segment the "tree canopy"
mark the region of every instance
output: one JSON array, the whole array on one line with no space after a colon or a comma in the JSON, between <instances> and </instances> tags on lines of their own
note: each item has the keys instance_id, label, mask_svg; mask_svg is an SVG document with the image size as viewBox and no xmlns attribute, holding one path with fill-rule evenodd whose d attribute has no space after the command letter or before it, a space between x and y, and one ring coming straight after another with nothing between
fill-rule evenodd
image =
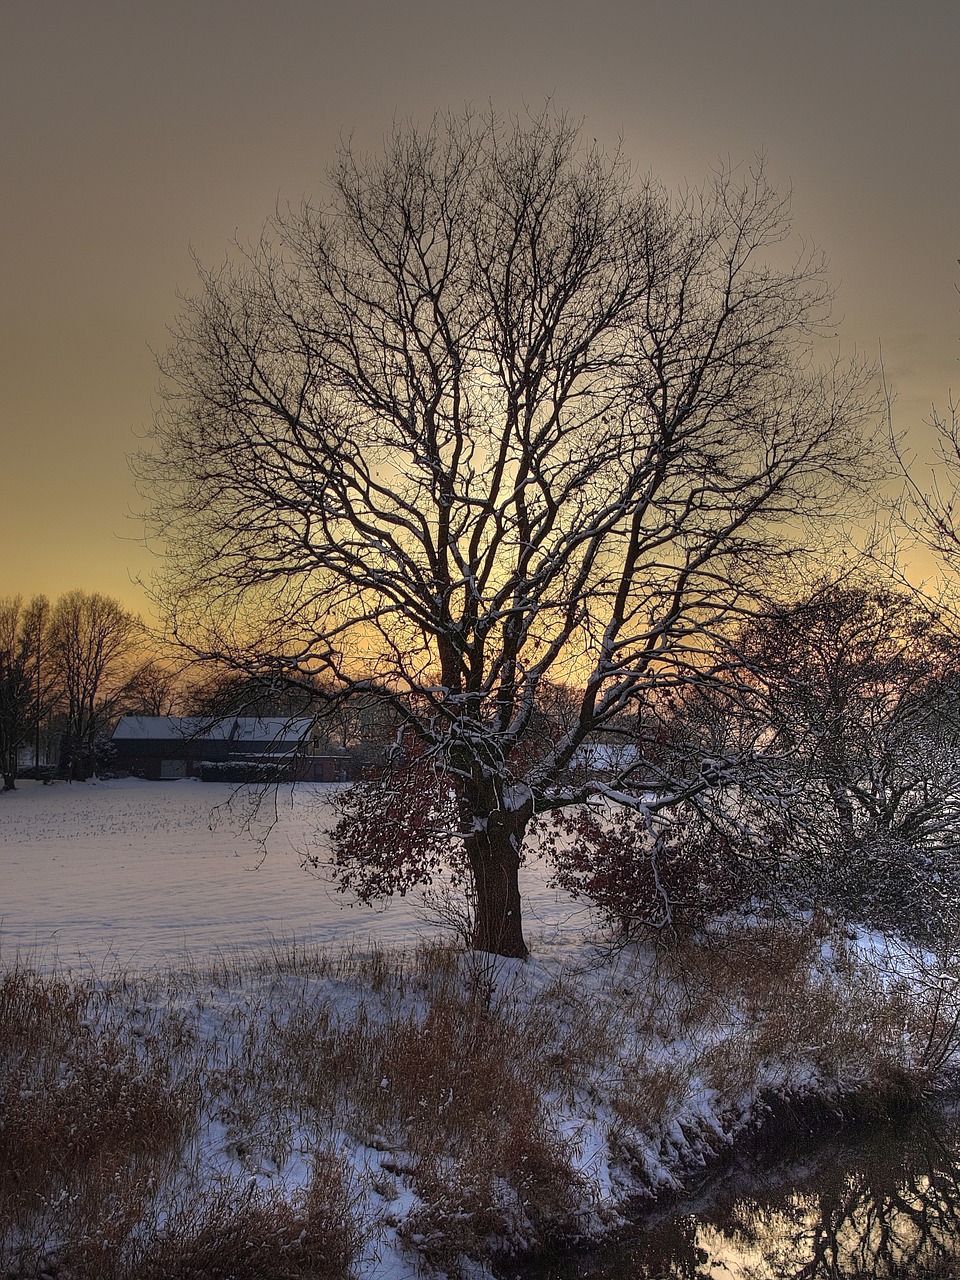
<instances>
[{"instance_id":1,"label":"tree canopy","mask_svg":"<svg viewBox=\"0 0 960 1280\"><path fill-rule=\"evenodd\" d=\"M815 346L831 302L820 254L791 240L789 204L757 169L718 172L699 190L672 194L549 110L526 120L468 113L439 117L427 128L395 127L381 154L361 156L347 145L330 173L326 200L278 211L257 242L201 276L163 360L164 396L152 447L138 463L151 498L150 522L168 557L158 591L172 633L193 652L241 670L346 693L363 688L389 704L399 732L391 769L366 795L381 816L405 786L436 798L399 848L373 838L354 807L336 845L342 862L361 861L381 886L429 875L445 851L461 851L477 892L476 946L523 956L517 874L524 834L534 813L599 796L648 809L669 800L642 792L637 758L627 753L601 776L570 767L596 734L709 667L713 635L748 613L818 520L849 507L870 475L871 372L857 363L817 365Z\"/></svg>"}]
</instances>

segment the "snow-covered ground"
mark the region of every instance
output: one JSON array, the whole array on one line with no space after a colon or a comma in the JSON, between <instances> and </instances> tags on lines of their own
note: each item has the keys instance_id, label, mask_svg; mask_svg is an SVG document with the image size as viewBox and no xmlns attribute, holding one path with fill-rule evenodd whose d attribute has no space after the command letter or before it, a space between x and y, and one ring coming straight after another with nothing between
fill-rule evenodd
<instances>
[{"instance_id":1,"label":"snow-covered ground","mask_svg":"<svg viewBox=\"0 0 960 1280\"><path fill-rule=\"evenodd\" d=\"M15 792L0 795L0 958L10 959L17 950L41 968L53 963L135 968L203 959L220 950L259 945L278 939L319 943L334 949L374 942L387 946L404 945L437 927L419 894L374 908L366 907L338 892L330 875L304 870L304 853L323 854L322 824L330 815L325 785L285 787L255 810L255 794L226 785L191 781L147 782L133 779L80 784L20 782ZM582 918L582 913L563 895L549 888L543 867L524 867L522 885L529 929L533 935Z\"/></svg>"},{"instance_id":2,"label":"snow-covered ground","mask_svg":"<svg viewBox=\"0 0 960 1280\"><path fill-rule=\"evenodd\" d=\"M374 910L349 903L329 878L303 870L304 854L323 852L319 830L330 817L329 788L281 788L274 812L225 784L119 782L45 787L31 782L0 798L0 962L20 954L33 968L95 968L83 981L98 992L91 1017L118 1024L141 1054L168 1033L195 1062L203 1096L188 1152L197 1184L264 1196L301 1194L311 1179L316 1153L332 1146L349 1175L366 1241L356 1272L364 1280L414 1280L425 1272L420 1222L463 1224L472 1214L470 1168L454 1154L417 1157L432 1075L411 1106L400 1093L402 1044L442 1042L443 1019L426 1031L429 1009L454 1008L460 990L484 1035L505 1026L503 1058L531 1037L521 1068L539 1077L536 1115L574 1174L566 1227L595 1233L610 1225L630 1197L679 1187L692 1169L728 1150L769 1094L838 1097L924 1065L937 1023L914 1016L899 989L888 995L889 966L881 952L805 925L722 933L711 947L673 952L640 948L601 956L584 935L587 913L549 887L547 872L535 862L522 872L525 907L534 954L528 964L461 956L452 961L364 955L368 943L404 948L438 926L417 897ZM503 1221L501 1243L523 1244L530 1229L521 1168L515 1183L498 1174L490 1189ZM247 966L237 948L270 953L276 941L302 943L306 962ZM455 1072L435 1116L437 1126L469 1082ZM362 1048L352 1072L338 1077L330 1065L348 1051L353 1037ZM407 1072L417 1090L424 1067L419 1047ZM473 1117L489 1147L486 1111ZM957 1007L955 980L946 974L950 1009ZM947 1018L944 1045L953 1054L956 1037ZM938 979L924 997L941 1009ZM377 1037L389 1025L393 1038L384 1052ZM204 968L222 952L233 962ZM479 1034L468 1043L477 1054L485 1041Z\"/></svg>"}]
</instances>

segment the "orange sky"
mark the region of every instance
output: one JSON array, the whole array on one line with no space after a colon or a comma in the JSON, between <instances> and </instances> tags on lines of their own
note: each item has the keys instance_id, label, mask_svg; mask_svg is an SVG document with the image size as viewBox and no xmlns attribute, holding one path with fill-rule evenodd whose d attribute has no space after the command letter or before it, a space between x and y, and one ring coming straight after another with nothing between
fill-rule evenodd
<instances>
[{"instance_id":1,"label":"orange sky","mask_svg":"<svg viewBox=\"0 0 960 1280\"><path fill-rule=\"evenodd\" d=\"M922 454L929 439L922 420L953 384L959 391L960 167L958 162L960 6L953 0L825 0L788 4L780 0L495 0L491 3L300 0L83 0L10 0L0 18L0 150L3 180L0 387L0 594L58 593L75 586L109 593L148 613L135 578L152 570L128 511L138 504L125 461L150 419L157 376L151 349L161 349L181 291L194 283L189 248L216 262L234 235L253 237L276 202L319 191L340 132L352 131L360 147L375 148L393 117L427 118L438 108L491 101L503 112L541 105L545 97L585 120L588 134L612 145L619 134L640 168L696 184L717 160L746 160L763 150L776 181L794 186L797 229L826 248L838 289L841 345L875 354L881 339L887 372L898 393L897 418Z\"/></svg>"}]
</instances>

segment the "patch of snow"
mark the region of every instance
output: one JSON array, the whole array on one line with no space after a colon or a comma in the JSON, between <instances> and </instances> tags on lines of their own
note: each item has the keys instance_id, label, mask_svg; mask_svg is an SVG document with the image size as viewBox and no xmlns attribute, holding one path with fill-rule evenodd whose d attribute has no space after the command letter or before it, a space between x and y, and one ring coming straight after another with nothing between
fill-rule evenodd
<instances>
[{"instance_id":1,"label":"patch of snow","mask_svg":"<svg viewBox=\"0 0 960 1280\"><path fill-rule=\"evenodd\" d=\"M43 968L56 962L137 969L202 959L219 951L286 940L319 943L335 950L367 945L404 946L438 928L417 892L371 908L340 892L324 866L319 808L331 785L284 785L277 790L275 806L255 789L186 780L159 782L124 779L100 782L45 785L24 781L0 799L0 954L9 959L18 950ZM533 858L520 870L526 915L532 929L556 930L585 915L566 895L547 887L547 870ZM304 855L320 852L322 862L317 872L303 870Z\"/></svg>"}]
</instances>

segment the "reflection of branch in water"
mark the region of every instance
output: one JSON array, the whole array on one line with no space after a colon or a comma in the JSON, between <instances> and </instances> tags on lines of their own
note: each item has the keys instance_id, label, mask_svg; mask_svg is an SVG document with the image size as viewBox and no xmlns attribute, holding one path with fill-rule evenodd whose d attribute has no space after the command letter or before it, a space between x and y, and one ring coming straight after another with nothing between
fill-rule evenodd
<instances>
[{"instance_id":1,"label":"reflection of branch in water","mask_svg":"<svg viewBox=\"0 0 960 1280\"><path fill-rule=\"evenodd\" d=\"M746 1195L729 1192L697 1217L679 1212L651 1226L626 1252L575 1273L598 1280L710 1280L727 1273L749 1280L955 1280L960 1273L960 1123L941 1117L932 1123L912 1122L908 1133L892 1127L874 1134L858 1147L835 1147L818 1167L795 1167L787 1181L782 1168L776 1182Z\"/></svg>"},{"instance_id":2,"label":"reflection of branch in water","mask_svg":"<svg viewBox=\"0 0 960 1280\"><path fill-rule=\"evenodd\" d=\"M817 1177L813 1190L799 1190L793 1197L804 1221L790 1232L783 1221L765 1247L762 1267L748 1273L769 1280L897 1280L955 1276L960 1257L960 1156L929 1126L918 1126L908 1143L895 1147L890 1140Z\"/></svg>"}]
</instances>

